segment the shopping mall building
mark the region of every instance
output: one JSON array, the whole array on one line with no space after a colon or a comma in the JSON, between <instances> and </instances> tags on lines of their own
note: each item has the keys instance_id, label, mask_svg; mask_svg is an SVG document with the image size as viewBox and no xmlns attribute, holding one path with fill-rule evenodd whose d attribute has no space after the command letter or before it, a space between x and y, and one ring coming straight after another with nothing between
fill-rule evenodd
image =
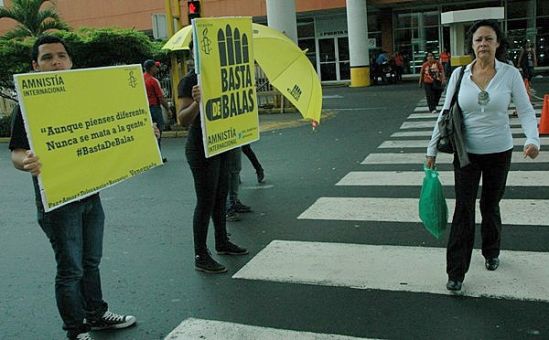
<instances>
[{"instance_id":1,"label":"shopping mall building","mask_svg":"<svg viewBox=\"0 0 549 340\"><path fill-rule=\"evenodd\" d=\"M526 39L535 44L539 66L549 66L549 0L494 0L490 1L428 0L364 0L366 7L364 39L367 39L370 59L382 50L392 53L399 50L405 57L406 62L405 73L417 73L426 52L431 51L437 53L444 47L451 51L453 35L451 27L444 19L444 13L467 10L471 13L480 13L489 8L498 10L500 23L509 37L511 55L515 56ZM254 22L267 24L267 1L295 2L297 40L300 47L307 50L307 55L317 70L323 82L346 81L350 80L350 63L347 4L349 0L200 0L200 16L252 16ZM82 26L95 27L115 26L140 30L157 39L167 38L166 19L166 7L171 3L174 16L180 16L180 25L188 25L187 0L56 0L55 4L61 17L75 29ZM0 32L4 32L14 25L8 19L1 19ZM472 21L460 23L459 29L465 32ZM0 6L10 6L11 0L0 0Z\"/></svg>"}]
</instances>

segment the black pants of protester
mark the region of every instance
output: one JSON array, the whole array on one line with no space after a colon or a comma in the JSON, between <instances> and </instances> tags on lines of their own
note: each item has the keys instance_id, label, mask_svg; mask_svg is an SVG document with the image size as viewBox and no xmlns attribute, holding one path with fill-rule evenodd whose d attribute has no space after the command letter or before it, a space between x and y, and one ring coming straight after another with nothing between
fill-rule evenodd
<instances>
[{"instance_id":1,"label":"black pants of protester","mask_svg":"<svg viewBox=\"0 0 549 340\"><path fill-rule=\"evenodd\" d=\"M207 250L207 236L210 217L212 219L215 231L215 242L216 246L222 245L228 241L226 226L226 203L228 191L228 182L229 178L228 165L226 152L209 158L204 157L204 152L200 128L190 127L185 150L186 156L193 175L194 182L197 201L193 217L193 230L195 254L204 254Z\"/></svg>"},{"instance_id":2,"label":"black pants of protester","mask_svg":"<svg viewBox=\"0 0 549 340\"><path fill-rule=\"evenodd\" d=\"M439 89L434 89L432 84L426 83L424 83L424 87L426 96L427 103L430 112L437 109L436 108L440 100L443 90Z\"/></svg>"},{"instance_id":3,"label":"black pants of protester","mask_svg":"<svg viewBox=\"0 0 549 340\"><path fill-rule=\"evenodd\" d=\"M510 168L512 149L505 152L481 155L475 154L469 154L471 164L463 168L459 168L459 162L456 156L454 163L456 204L447 249L447 272L449 279L463 281L465 275L469 268L475 237L475 204L481 176L482 176L482 190L480 200L480 207L482 219L481 225L482 255L486 258L499 257L501 237L501 220L499 203L504 194L508 172Z\"/></svg>"},{"instance_id":4,"label":"black pants of protester","mask_svg":"<svg viewBox=\"0 0 549 340\"><path fill-rule=\"evenodd\" d=\"M257 172L263 169L259 161L254 152L249 144L248 144L241 147L242 151L246 156L252 164L256 172Z\"/></svg>"}]
</instances>

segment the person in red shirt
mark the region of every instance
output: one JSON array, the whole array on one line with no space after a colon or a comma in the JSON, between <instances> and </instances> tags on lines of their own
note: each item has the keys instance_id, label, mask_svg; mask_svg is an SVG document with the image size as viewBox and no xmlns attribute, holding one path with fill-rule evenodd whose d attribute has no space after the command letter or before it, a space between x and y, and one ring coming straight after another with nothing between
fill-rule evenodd
<instances>
[{"instance_id":1,"label":"person in red shirt","mask_svg":"<svg viewBox=\"0 0 549 340\"><path fill-rule=\"evenodd\" d=\"M397 81L401 81L404 67L404 59L402 55L398 50L395 54L394 59L395 66L396 70L396 79Z\"/></svg>"},{"instance_id":2,"label":"person in red shirt","mask_svg":"<svg viewBox=\"0 0 549 340\"><path fill-rule=\"evenodd\" d=\"M162 112L162 106L173 115L174 108L170 107L164 96L164 94L161 88L160 83L155 77L159 70L160 63L149 59L143 63L144 71L144 79L152 120L157 126L160 131L160 136L157 138L159 147L161 146L161 135L165 125ZM163 158L163 162L167 162L167 158Z\"/></svg>"},{"instance_id":3,"label":"person in red shirt","mask_svg":"<svg viewBox=\"0 0 549 340\"><path fill-rule=\"evenodd\" d=\"M442 52L440 54L440 61L442 65L444 70L445 76L447 78L450 76L451 72L451 55L448 49L444 48Z\"/></svg>"},{"instance_id":4,"label":"person in red shirt","mask_svg":"<svg viewBox=\"0 0 549 340\"><path fill-rule=\"evenodd\" d=\"M446 78L441 63L436 60L433 53L429 52L426 57L426 60L422 66L420 76L419 83L424 87L429 110L433 113L437 114L436 108L438 104L446 82Z\"/></svg>"}]
</instances>

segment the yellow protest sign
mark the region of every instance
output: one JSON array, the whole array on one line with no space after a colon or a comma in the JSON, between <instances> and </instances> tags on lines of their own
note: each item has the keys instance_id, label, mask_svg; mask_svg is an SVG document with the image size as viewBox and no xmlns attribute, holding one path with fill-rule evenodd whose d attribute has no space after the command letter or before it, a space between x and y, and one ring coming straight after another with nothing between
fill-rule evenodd
<instances>
[{"instance_id":1,"label":"yellow protest sign","mask_svg":"<svg viewBox=\"0 0 549 340\"><path fill-rule=\"evenodd\" d=\"M161 164L162 160L153 130L145 89L143 75L140 64L114 67L20 74L14 76L21 109L31 149L39 157L42 164L41 173L38 178L45 211L49 211L68 203L90 195Z\"/></svg>"},{"instance_id":2,"label":"yellow protest sign","mask_svg":"<svg viewBox=\"0 0 549 340\"><path fill-rule=\"evenodd\" d=\"M205 154L207 158L259 139L259 126L257 102L255 83L255 70L253 56L251 17L226 17L224 18L201 18L193 19L193 32L196 70L201 91L201 99L200 108Z\"/></svg>"}]
</instances>

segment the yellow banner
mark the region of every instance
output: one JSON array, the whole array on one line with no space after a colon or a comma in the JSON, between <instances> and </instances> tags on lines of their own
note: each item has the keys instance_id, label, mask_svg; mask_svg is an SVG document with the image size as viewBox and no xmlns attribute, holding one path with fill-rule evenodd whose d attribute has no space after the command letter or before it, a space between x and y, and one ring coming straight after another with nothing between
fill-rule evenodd
<instances>
[{"instance_id":1,"label":"yellow banner","mask_svg":"<svg viewBox=\"0 0 549 340\"><path fill-rule=\"evenodd\" d=\"M38 178L44 207L48 211L90 195L163 163L153 131L142 71L140 64L115 67L21 74L14 76L25 125L31 148L40 159L42 166L41 173Z\"/></svg>"},{"instance_id":2,"label":"yellow banner","mask_svg":"<svg viewBox=\"0 0 549 340\"><path fill-rule=\"evenodd\" d=\"M199 18L193 20L193 30L196 70L202 95L200 108L205 152L206 158L243 145L248 144L259 139L259 127L252 40L252 22L250 17L228 17L226 18Z\"/></svg>"}]
</instances>

